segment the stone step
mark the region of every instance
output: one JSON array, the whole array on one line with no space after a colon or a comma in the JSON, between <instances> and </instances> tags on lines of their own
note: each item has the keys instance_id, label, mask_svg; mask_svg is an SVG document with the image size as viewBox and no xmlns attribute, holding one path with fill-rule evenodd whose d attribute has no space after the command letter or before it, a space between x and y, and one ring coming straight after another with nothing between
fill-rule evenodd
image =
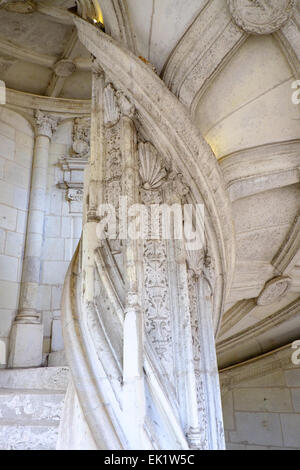
<instances>
[{"instance_id":1,"label":"stone step","mask_svg":"<svg viewBox=\"0 0 300 470\"><path fill-rule=\"evenodd\" d=\"M43 393L39 392L31 393L29 391L4 390L0 390L0 426L2 421L12 421L19 424L23 422L29 424L33 421L48 420L55 423L59 423L61 416L64 398L64 393Z\"/></svg>"},{"instance_id":2,"label":"stone step","mask_svg":"<svg viewBox=\"0 0 300 470\"><path fill-rule=\"evenodd\" d=\"M30 425L30 426L7 424L2 424L0 427L0 450L55 450L58 434L58 426L54 426L40 425L36 426Z\"/></svg>"},{"instance_id":3,"label":"stone step","mask_svg":"<svg viewBox=\"0 0 300 470\"><path fill-rule=\"evenodd\" d=\"M69 378L68 367L50 367L46 368L0 370L0 450L55 450L58 434L58 428L62 413L63 403Z\"/></svg>"},{"instance_id":4,"label":"stone step","mask_svg":"<svg viewBox=\"0 0 300 470\"><path fill-rule=\"evenodd\" d=\"M8 369L0 370L0 389L19 389L42 390L59 390L65 392L67 388L69 377L69 371L67 367L43 367L41 368L19 369Z\"/></svg>"}]
</instances>

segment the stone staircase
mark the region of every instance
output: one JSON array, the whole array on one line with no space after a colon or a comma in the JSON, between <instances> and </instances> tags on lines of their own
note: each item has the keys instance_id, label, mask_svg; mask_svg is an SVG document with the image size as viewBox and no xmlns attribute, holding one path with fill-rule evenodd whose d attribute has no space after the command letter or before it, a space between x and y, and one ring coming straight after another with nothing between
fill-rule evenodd
<instances>
[{"instance_id":1,"label":"stone staircase","mask_svg":"<svg viewBox=\"0 0 300 470\"><path fill-rule=\"evenodd\" d=\"M0 370L0 450L55 450L58 433L58 428L62 412L62 408L69 377L68 367L46 367L45 368Z\"/></svg>"}]
</instances>

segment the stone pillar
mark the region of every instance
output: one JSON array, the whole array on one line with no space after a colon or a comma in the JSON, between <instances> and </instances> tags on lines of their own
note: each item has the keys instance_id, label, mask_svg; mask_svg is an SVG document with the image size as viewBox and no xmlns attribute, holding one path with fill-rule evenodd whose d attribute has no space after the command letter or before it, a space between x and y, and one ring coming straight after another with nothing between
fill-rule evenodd
<instances>
[{"instance_id":1,"label":"stone pillar","mask_svg":"<svg viewBox=\"0 0 300 470\"><path fill-rule=\"evenodd\" d=\"M145 448L144 436L145 406L144 376L143 369L143 312L141 294L141 282L143 270L140 242L129 237L124 242L124 256L126 300L123 333L123 407L127 429L127 435L130 447L134 449L141 449ZM137 146L137 139L135 125L129 117L123 116L121 121L122 161L122 195L127 198L128 208L139 202L139 184ZM129 216L128 225L132 222Z\"/></svg>"},{"instance_id":2,"label":"stone pillar","mask_svg":"<svg viewBox=\"0 0 300 470\"><path fill-rule=\"evenodd\" d=\"M43 235L47 180L48 158L49 154L50 140L57 125L57 120L37 110L36 117L37 134L35 144L32 173L31 189L29 207L25 250L22 274L19 306L19 310L12 327L10 342L10 353L8 363L9 367L36 367L41 366L42 362L43 336L43 329L37 309L37 300L40 278L40 269Z\"/></svg>"}]
</instances>

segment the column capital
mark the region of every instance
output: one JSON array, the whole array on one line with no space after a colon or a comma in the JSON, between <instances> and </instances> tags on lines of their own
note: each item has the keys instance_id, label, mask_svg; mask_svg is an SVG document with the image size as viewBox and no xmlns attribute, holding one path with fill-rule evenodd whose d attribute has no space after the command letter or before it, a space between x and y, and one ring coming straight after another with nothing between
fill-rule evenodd
<instances>
[{"instance_id":1,"label":"column capital","mask_svg":"<svg viewBox=\"0 0 300 470\"><path fill-rule=\"evenodd\" d=\"M38 109L35 113L35 118L37 129L37 136L42 136L40 135L46 136L50 139L51 139L53 132L56 130L58 122L58 118L56 118L45 113L39 110Z\"/></svg>"}]
</instances>

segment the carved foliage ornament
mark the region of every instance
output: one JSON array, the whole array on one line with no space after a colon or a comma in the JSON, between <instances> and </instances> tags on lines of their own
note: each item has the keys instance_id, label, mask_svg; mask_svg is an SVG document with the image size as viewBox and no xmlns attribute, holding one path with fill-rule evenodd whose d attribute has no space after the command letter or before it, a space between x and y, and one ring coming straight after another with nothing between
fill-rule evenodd
<instances>
[{"instance_id":1,"label":"carved foliage ornament","mask_svg":"<svg viewBox=\"0 0 300 470\"><path fill-rule=\"evenodd\" d=\"M237 25L247 33L254 34L269 34L274 32L281 28L292 16L295 4L295 0L228 0L228 5L233 19Z\"/></svg>"},{"instance_id":2,"label":"carved foliage ornament","mask_svg":"<svg viewBox=\"0 0 300 470\"><path fill-rule=\"evenodd\" d=\"M37 134L46 136L51 139L53 132L57 129L58 119L43 112L39 110L38 109L35 113L36 124L37 128Z\"/></svg>"}]
</instances>

